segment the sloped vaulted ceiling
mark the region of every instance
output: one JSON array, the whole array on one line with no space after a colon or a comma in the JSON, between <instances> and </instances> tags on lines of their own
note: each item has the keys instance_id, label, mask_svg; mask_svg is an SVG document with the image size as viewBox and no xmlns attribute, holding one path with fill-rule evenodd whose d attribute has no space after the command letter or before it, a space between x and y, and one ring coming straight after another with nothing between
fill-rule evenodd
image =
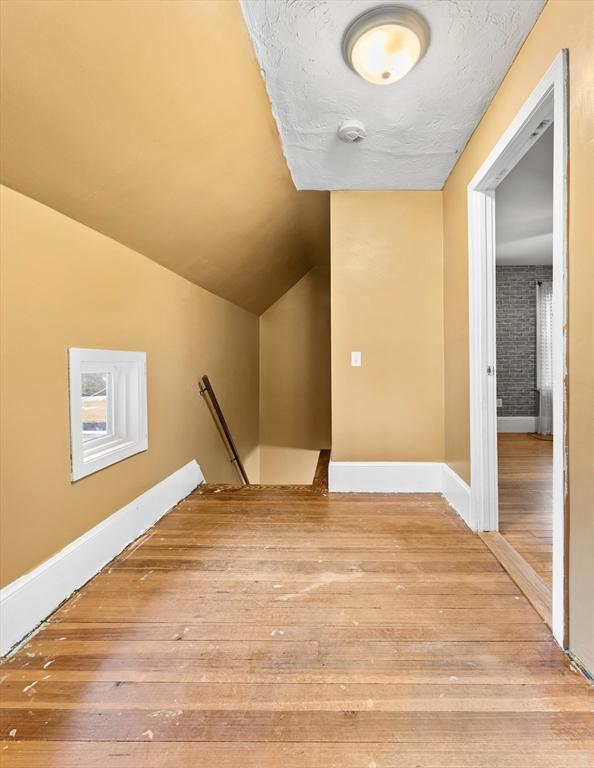
<instances>
[{"instance_id":1,"label":"sloped vaulted ceiling","mask_svg":"<svg viewBox=\"0 0 594 768\"><path fill-rule=\"evenodd\" d=\"M290 178L266 93L238 4L228 0L87 0L83 2L2 0L2 115L1 182L127 245L219 295L259 314L311 267L329 257L329 193L297 192Z\"/></svg>"}]
</instances>

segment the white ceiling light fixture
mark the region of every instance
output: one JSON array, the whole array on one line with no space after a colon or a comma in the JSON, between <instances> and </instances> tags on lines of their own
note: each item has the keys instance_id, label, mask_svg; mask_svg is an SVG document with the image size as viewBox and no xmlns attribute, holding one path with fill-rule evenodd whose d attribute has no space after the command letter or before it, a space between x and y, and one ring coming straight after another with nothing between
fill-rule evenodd
<instances>
[{"instance_id":1,"label":"white ceiling light fixture","mask_svg":"<svg viewBox=\"0 0 594 768\"><path fill-rule=\"evenodd\" d=\"M418 62L427 50L430 37L429 27L423 17L411 9L395 5L386 5L368 11L356 18L346 30L343 40L343 55L349 67L367 81L379 85L389 85L403 78Z\"/></svg>"}]
</instances>

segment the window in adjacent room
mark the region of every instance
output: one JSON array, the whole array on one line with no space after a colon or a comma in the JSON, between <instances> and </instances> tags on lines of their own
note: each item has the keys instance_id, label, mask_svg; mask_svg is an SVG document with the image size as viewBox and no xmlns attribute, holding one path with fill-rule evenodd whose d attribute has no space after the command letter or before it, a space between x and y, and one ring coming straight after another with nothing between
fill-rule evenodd
<instances>
[{"instance_id":1,"label":"window in adjacent room","mask_svg":"<svg viewBox=\"0 0 594 768\"><path fill-rule=\"evenodd\" d=\"M147 426L146 369L146 353L134 352L71 348L69 354L70 409L71 437L72 479L74 481L147 449L148 445Z\"/></svg>"}]
</instances>

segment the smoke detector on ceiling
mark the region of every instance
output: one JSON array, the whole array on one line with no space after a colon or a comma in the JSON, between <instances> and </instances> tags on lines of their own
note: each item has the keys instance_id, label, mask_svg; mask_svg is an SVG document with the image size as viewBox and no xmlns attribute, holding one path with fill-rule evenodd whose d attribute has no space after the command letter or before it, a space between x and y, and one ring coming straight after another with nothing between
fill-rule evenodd
<instances>
[{"instance_id":1,"label":"smoke detector on ceiling","mask_svg":"<svg viewBox=\"0 0 594 768\"><path fill-rule=\"evenodd\" d=\"M365 127L362 122L355 120L346 120L338 128L337 133L339 138L346 143L352 143L359 142L365 139L367 135Z\"/></svg>"}]
</instances>

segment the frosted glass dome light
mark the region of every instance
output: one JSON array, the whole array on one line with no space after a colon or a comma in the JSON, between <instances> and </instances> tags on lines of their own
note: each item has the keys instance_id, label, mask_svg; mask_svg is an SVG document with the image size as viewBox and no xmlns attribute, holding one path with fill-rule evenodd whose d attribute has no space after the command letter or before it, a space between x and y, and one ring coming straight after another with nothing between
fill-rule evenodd
<instances>
[{"instance_id":1,"label":"frosted glass dome light","mask_svg":"<svg viewBox=\"0 0 594 768\"><path fill-rule=\"evenodd\" d=\"M369 82L379 85L388 85L401 79L412 69L425 53L429 42L429 28L424 19L411 9L398 6L384 6L366 12L353 21L346 31L343 42L343 54L348 65L358 74Z\"/></svg>"}]
</instances>

